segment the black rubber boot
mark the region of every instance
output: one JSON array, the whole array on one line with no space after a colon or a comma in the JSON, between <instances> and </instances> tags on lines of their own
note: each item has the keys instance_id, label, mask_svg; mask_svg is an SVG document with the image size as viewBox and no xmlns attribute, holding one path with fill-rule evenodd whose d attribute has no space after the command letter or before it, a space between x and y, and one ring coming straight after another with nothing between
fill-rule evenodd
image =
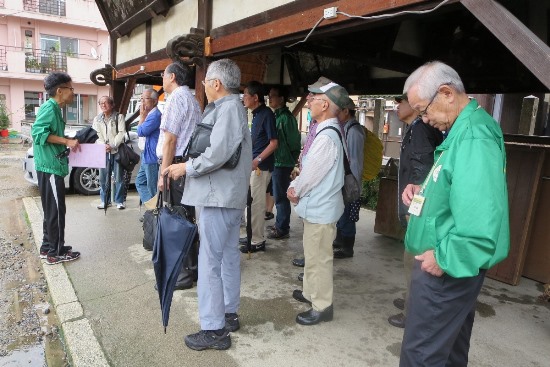
<instances>
[{"instance_id":1,"label":"black rubber boot","mask_svg":"<svg viewBox=\"0 0 550 367\"><path fill-rule=\"evenodd\" d=\"M343 244L341 248L335 248L334 251L334 258L340 259L353 257L354 253L353 247L354 248L355 237L346 237L342 236L342 244Z\"/></svg>"},{"instance_id":2,"label":"black rubber boot","mask_svg":"<svg viewBox=\"0 0 550 367\"><path fill-rule=\"evenodd\" d=\"M340 230L338 228L335 240L333 242L333 250L335 250L343 247L343 237Z\"/></svg>"}]
</instances>

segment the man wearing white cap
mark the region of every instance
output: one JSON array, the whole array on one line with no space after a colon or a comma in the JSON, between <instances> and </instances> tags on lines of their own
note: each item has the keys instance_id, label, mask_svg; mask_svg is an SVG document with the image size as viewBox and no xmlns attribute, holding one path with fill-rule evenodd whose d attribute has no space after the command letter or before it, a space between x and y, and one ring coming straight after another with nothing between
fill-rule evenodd
<instances>
[{"instance_id":1,"label":"man wearing white cap","mask_svg":"<svg viewBox=\"0 0 550 367\"><path fill-rule=\"evenodd\" d=\"M344 181L344 149L337 115L345 105L349 96L346 90L336 83L323 84L320 80L309 86L310 95L308 97L312 119L318 120L317 134L307 155L303 158L301 174L291 183L287 193L289 200L296 205L295 210L304 222L303 241L305 260L303 291L295 290L292 295L298 301L311 304L311 309L297 315L296 322L303 325L314 325L322 321L331 321L333 317L333 255L332 244L336 234L336 223L344 211L342 192Z\"/></svg>"}]
</instances>

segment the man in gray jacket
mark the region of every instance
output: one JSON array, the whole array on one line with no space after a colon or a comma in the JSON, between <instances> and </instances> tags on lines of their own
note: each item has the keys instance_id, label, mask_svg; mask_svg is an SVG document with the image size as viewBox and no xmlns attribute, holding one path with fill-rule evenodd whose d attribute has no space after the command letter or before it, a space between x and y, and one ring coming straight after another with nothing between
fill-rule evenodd
<instances>
[{"instance_id":1,"label":"man in gray jacket","mask_svg":"<svg viewBox=\"0 0 550 367\"><path fill-rule=\"evenodd\" d=\"M201 123L214 125L210 136L210 146L199 156L184 163L171 165L162 171L162 175L167 174L174 181L183 175L187 175L182 200L183 204L195 206L201 244L199 252L198 281L197 289L201 332L185 336L185 344L190 348L196 350L213 349L224 350L231 346L230 332L237 331L240 327L237 313L240 303L240 253L237 246L241 216L246 204L252 155L251 136L248 129L246 112L239 98L240 70L234 62L226 58L213 62L208 68L204 82L206 95L209 102L204 111ZM224 165L237 149L242 146L239 162L234 169L224 168Z\"/></svg>"}]
</instances>

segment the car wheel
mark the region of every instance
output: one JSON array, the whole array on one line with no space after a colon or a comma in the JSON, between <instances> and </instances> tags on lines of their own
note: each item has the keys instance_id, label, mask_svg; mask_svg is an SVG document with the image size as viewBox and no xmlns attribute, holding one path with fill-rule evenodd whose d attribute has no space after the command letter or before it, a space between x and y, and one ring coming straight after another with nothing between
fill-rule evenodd
<instances>
[{"instance_id":1,"label":"car wheel","mask_svg":"<svg viewBox=\"0 0 550 367\"><path fill-rule=\"evenodd\" d=\"M99 194L100 188L99 173L99 169L95 168L76 168L73 175L73 186L76 191L81 194L86 195L95 195Z\"/></svg>"}]
</instances>

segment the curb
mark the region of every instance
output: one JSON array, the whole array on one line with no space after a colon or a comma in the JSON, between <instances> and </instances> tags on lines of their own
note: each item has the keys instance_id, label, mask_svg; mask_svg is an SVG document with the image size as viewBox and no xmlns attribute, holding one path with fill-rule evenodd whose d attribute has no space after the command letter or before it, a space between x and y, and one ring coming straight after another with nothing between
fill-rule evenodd
<instances>
[{"instance_id":1,"label":"curb","mask_svg":"<svg viewBox=\"0 0 550 367\"><path fill-rule=\"evenodd\" d=\"M75 367L83 366L108 367L109 365L101 347L94 334L89 320L85 317L82 307L77 297L64 266L60 265L46 266L42 263L43 270L48 286L49 292L64 333L67 347L71 355ZM39 251L41 245L43 217L34 198L30 197L25 197L23 201L29 220L37 251Z\"/></svg>"}]
</instances>

